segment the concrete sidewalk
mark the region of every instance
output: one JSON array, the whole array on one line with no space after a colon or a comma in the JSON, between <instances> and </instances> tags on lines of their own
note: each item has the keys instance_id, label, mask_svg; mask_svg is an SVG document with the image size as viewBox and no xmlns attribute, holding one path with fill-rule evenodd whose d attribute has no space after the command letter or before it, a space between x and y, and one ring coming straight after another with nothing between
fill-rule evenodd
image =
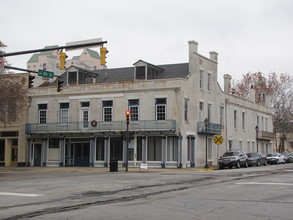
<instances>
[{"instance_id":1,"label":"concrete sidewalk","mask_svg":"<svg viewBox=\"0 0 293 220\"><path fill-rule=\"evenodd\" d=\"M21 172L19 171L26 172L87 172L92 173L90 172L105 173L110 172L110 168L108 167L0 167L0 173L3 172ZM213 166L208 169L202 168L204 167L183 168L150 168L146 170L145 169L141 169L138 167L130 167L128 168L128 172L177 172L198 171L205 171L214 170L218 168L215 166ZM118 167L118 172L125 172L125 167Z\"/></svg>"}]
</instances>

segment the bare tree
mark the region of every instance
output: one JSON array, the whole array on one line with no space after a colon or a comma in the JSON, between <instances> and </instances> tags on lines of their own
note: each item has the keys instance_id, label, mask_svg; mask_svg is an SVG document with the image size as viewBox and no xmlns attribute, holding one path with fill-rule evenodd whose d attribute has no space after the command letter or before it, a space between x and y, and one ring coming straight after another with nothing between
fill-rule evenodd
<instances>
[{"instance_id":1,"label":"bare tree","mask_svg":"<svg viewBox=\"0 0 293 220\"><path fill-rule=\"evenodd\" d=\"M27 106L27 74L10 74L4 69L4 65L8 65L5 58L0 57L0 73L8 73L6 74L0 74L0 125L5 125L15 123L19 121L23 117L22 113L26 110ZM4 48L5 50L6 45L0 41L0 54L5 53Z\"/></svg>"},{"instance_id":2,"label":"bare tree","mask_svg":"<svg viewBox=\"0 0 293 220\"><path fill-rule=\"evenodd\" d=\"M27 105L27 90L28 92L27 85L27 78L26 74L2 74L0 77L0 126L3 122L4 127L8 124L16 123L23 117L22 112L26 111Z\"/></svg>"},{"instance_id":3,"label":"bare tree","mask_svg":"<svg viewBox=\"0 0 293 220\"><path fill-rule=\"evenodd\" d=\"M236 83L235 87L236 95L243 98L248 98L251 88L254 87L256 95L255 99L258 104L264 104L265 99L264 96L267 95L271 96L272 101L273 115L273 119L274 131L280 133L280 144L278 148L280 152L284 151L284 142L289 132L293 132L293 77L288 74L283 73L278 76L276 73L270 73L266 76L260 72L255 73L249 73L245 74L241 80Z\"/></svg>"},{"instance_id":4,"label":"bare tree","mask_svg":"<svg viewBox=\"0 0 293 220\"><path fill-rule=\"evenodd\" d=\"M6 59L4 57L0 57L0 74L4 74L6 72L4 68L4 65L6 65ZM4 50L6 46L4 43L3 44L1 40L0 43L0 54L4 54L5 52Z\"/></svg>"}]
</instances>

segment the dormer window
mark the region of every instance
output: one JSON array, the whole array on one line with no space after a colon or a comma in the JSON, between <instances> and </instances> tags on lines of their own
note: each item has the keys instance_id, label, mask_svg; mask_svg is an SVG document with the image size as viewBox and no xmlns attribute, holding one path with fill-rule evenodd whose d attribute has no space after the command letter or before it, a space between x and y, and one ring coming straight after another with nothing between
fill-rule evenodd
<instances>
[{"instance_id":1,"label":"dormer window","mask_svg":"<svg viewBox=\"0 0 293 220\"><path fill-rule=\"evenodd\" d=\"M67 72L67 84L69 85L82 84L86 84L95 82L95 80L96 74L93 73L89 71L77 68L78 67L70 67L69 71L68 69Z\"/></svg>"},{"instance_id":2,"label":"dormer window","mask_svg":"<svg viewBox=\"0 0 293 220\"><path fill-rule=\"evenodd\" d=\"M142 79L146 80L149 79L155 79L158 77L159 73L163 71L165 69L162 69L162 68L146 62L141 60L140 60L134 64L135 68L135 79L141 80Z\"/></svg>"},{"instance_id":3,"label":"dormer window","mask_svg":"<svg viewBox=\"0 0 293 220\"><path fill-rule=\"evenodd\" d=\"M68 72L68 84L77 84L77 72L76 71L74 72Z\"/></svg>"},{"instance_id":4,"label":"dormer window","mask_svg":"<svg viewBox=\"0 0 293 220\"><path fill-rule=\"evenodd\" d=\"M146 72L145 69L146 71L146 66L137 66L136 69L136 79L146 79Z\"/></svg>"}]
</instances>

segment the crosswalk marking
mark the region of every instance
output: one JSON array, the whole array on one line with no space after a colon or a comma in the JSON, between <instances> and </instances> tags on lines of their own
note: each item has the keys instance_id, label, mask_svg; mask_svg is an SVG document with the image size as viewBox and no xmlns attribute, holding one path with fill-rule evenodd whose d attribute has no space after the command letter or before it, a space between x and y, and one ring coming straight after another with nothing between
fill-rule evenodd
<instances>
[{"instance_id":1,"label":"crosswalk marking","mask_svg":"<svg viewBox=\"0 0 293 220\"><path fill-rule=\"evenodd\" d=\"M261 182L240 182L235 184L240 185L276 185L289 186L293 186L293 183L277 183Z\"/></svg>"},{"instance_id":2,"label":"crosswalk marking","mask_svg":"<svg viewBox=\"0 0 293 220\"><path fill-rule=\"evenodd\" d=\"M3 192L0 192L0 197L1 195L14 196L29 197L36 197L43 196L43 194L34 194L20 193Z\"/></svg>"}]
</instances>

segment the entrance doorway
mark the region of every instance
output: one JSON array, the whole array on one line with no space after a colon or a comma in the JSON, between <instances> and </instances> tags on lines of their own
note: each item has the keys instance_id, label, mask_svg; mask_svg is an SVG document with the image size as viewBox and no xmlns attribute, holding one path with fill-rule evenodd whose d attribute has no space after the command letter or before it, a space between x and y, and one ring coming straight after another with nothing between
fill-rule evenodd
<instances>
[{"instance_id":1,"label":"entrance doorway","mask_svg":"<svg viewBox=\"0 0 293 220\"><path fill-rule=\"evenodd\" d=\"M42 144L34 144L33 147L34 145L33 152L33 165L36 166L41 166L41 156L42 148Z\"/></svg>"},{"instance_id":2,"label":"entrance doorway","mask_svg":"<svg viewBox=\"0 0 293 220\"><path fill-rule=\"evenodd\" d=\"M119 137L111 137L110 142L110 161L116 160L117 161L122 161L123 159L123 140Z\"/></svg>"},{"instance_id":3,"label":"entrance doorway","mask_svg":"<svg viewBox=\"0 0 293 220\"><path fill-rule=\"evenodd\" d=\"M11 166L17 166L18 164L18 139L11 139Z\"/></svg>"},{"instance_id":4,"label":"entrance doorway","mask_svg":"<svg viewBox=\"0 0 293 220\"><path fill-rule=\"evenodd\" d=\"M89 158L90 144L88 143L75 143L74 150L75 151L74 158L74 166L89 166Z\"/></svg>"},{"instance_id":5,"label":"entrance doorway","mask_svg":"<svg viewBox=\"0 0 293 220\"><path fill-rule=\"evenodd\" d=\"M66 144L65 153L65 166L89 166L90 150L90 143L86 142L87 143L68 143Z\"/></svg>"}]
</instances>

